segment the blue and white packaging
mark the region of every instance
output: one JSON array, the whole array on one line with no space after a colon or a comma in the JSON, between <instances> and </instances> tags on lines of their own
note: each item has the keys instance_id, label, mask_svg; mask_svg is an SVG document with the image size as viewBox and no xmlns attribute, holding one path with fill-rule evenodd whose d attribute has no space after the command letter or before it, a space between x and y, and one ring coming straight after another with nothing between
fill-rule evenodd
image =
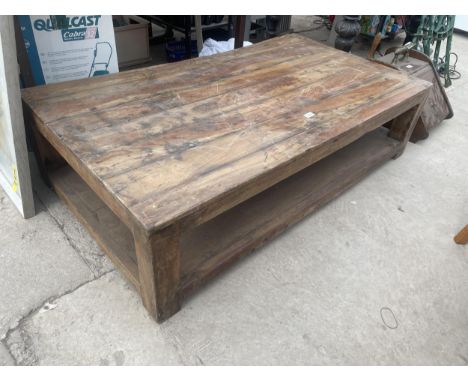
<instances>
[{"instance_id":1,"label":"blue and white packaging","mask_svg":"<svg viewBox=\"0 0 468 382\"><path fill-rule=\"evenodd\" d=\"M19 21L29 60L34 80L36 85L47 84L72 80L118 72L118 64L112 19L110 15L68 15L64 16L19 16Z\"/></svg>"}]
</instances>

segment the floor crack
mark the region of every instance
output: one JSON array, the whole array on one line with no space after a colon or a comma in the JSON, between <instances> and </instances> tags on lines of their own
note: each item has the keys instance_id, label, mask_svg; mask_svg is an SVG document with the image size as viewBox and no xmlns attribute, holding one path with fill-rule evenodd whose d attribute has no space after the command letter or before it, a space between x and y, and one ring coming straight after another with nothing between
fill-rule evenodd
<instances>
[{"instance_id":1,"label":"floor crack","mask_svg":"<svg viewBox=\"0 0 468 382\"><path fill-rule=\"evenodd\" d=\"M40 303L30 310L22 317L11 327L7 331L0 340L2 342L6 344L9 338L14 331L23 326L24 322L36 314L46 303L54 301L64 297L73 293L82 287L88 284L98 280L110 273L116 271L113 269L103 273L98 277L87 280L72 288L60 294L50 296L42 301ZM9 350L10 351L8 345L6 345Z\"/></svg>"},{"instance_id":2,"label":"floor crack","mask_svg":"<svg viewBox=\"0 0 468 382\"><path fill-rule=\"evenodd\" d=\"M91 263L83 256L80 249L76 245L73 241L71 237L66 233L64 224L59 221L54 215L41 198L39 193L35 192L38 200L40 202L44 209L52 219L64 236L67 242L77 254L87 267L90 271L96 278L101 276L100 272L95 270Z\"/></svg>"},{"instance_id":3,"label":"floor crack","mask_svg":"<svg viewBox=\"0 0 468 382\"><path fill-rule=\"evenodd\" d=\"M11 342L11 337L17 330L21 330L29 319L39 312L45 304L58 300L73 293L82 287L92 282L96 281L110 273L115 271L115 269L108 270L103 272L96 271L82 254L69 235L65 231L65 227L54 215L49 209L37 192L35 192L35 198L40 205L41 209L48 214L60 230L69 244L90 271L90 277L77 285L61 293L49 296L36 305L18 319L10 324L8 330L2 335L0 335L0 343L3 344L13 361L14 365L19 365L23 363L14 353ZM35 364L37 360L35 358L34 352L31 352L32 357L31 361Z\"/></svg>"},{"instance_id":4,"label":"floor crack","mask_svg":"<svg viewBox=\"0 0 468 382\"><path fill-rule=\"evenodd\" d=\"M0 344L1 342L4 346L4 347L10 356L13 361L14 366L18 366L18 362L17 359L11 351L11 350L6 341L6 337L5 339L0 340Z\"/></svg>"}]
</instances>

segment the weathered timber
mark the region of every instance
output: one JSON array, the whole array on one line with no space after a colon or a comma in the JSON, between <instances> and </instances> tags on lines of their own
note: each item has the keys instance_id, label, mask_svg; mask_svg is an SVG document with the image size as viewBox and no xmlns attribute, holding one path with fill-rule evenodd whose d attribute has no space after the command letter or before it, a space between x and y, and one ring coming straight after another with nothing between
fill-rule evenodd
<instances>
[{"instance_id":1,"label":"weathered timber","mask_svg":"<svg viewBox=\"0 0 468 382\"><path fill-rule=\"evenodd\" d=\"M94 78L27 89L23 91L24 110L40 144L39 156L52 185L122 272L138 288L145 306L156 320L162 321L179 310L182 298L215 275L236 259L248 253L350 187L380 164L401 154L414 129L431 84L378 64L332 49L301 36L288 35L218 55Z\"/></svg>"}]
</instances>

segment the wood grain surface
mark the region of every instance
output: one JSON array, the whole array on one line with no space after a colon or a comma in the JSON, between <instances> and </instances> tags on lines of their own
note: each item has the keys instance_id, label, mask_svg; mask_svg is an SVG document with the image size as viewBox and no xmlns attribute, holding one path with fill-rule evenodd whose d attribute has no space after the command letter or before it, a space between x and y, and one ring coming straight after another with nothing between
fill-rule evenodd
<instances>
[{"instance_id":1,"label":"wood grain surface","mask_svg":"<svg viewBox=\"0 0 468 382\"><path fill-rule=\"evenodd\" d=\"M348 144L420 103L431 85L424 81L410 78L405 74L328 47L298 35L287 35L244 48L214 56L136 70L95 78L25 89L23 95L25 107L32 113L39 131L127 226L139 225L149 235L176 222L198 225L242 202ZM306 118L304 114L314 112L314 117Z\"/></svg>"}]
</instances>

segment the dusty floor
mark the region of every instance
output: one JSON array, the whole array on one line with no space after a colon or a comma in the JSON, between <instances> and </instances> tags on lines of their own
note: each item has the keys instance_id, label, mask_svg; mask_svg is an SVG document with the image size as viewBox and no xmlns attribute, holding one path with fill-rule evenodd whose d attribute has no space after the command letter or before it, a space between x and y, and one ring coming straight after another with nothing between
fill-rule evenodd
<instances>
[{"instance_id":1,"label":"dusty floor","mask_svg":"<svg viewBox=\"0 0 468 382\"><path fill-rule=\"evenodd\" d=\"M349 191L227 271L186 302L181 311L164 324L158 326L143 309L139 296L114 268L82 227L52 192L36 181L36 217L26 221L22 219L4 193L0 190L0 365L18 365L270 364L468 364L468 246L456 246L452 239L455 233L468 222L468 37L456 35L453 50L461 56L457 68L463 76L447 91L456 115L433 131L427 140L408 146L403 156L385 165ZM309 18L294 18L294 28L302 30L311 24ZM326 30L304 33L318 39L326 38ZM357 44L354 53L365 54L368 46Z\"/></svg>"}]
</instances>

